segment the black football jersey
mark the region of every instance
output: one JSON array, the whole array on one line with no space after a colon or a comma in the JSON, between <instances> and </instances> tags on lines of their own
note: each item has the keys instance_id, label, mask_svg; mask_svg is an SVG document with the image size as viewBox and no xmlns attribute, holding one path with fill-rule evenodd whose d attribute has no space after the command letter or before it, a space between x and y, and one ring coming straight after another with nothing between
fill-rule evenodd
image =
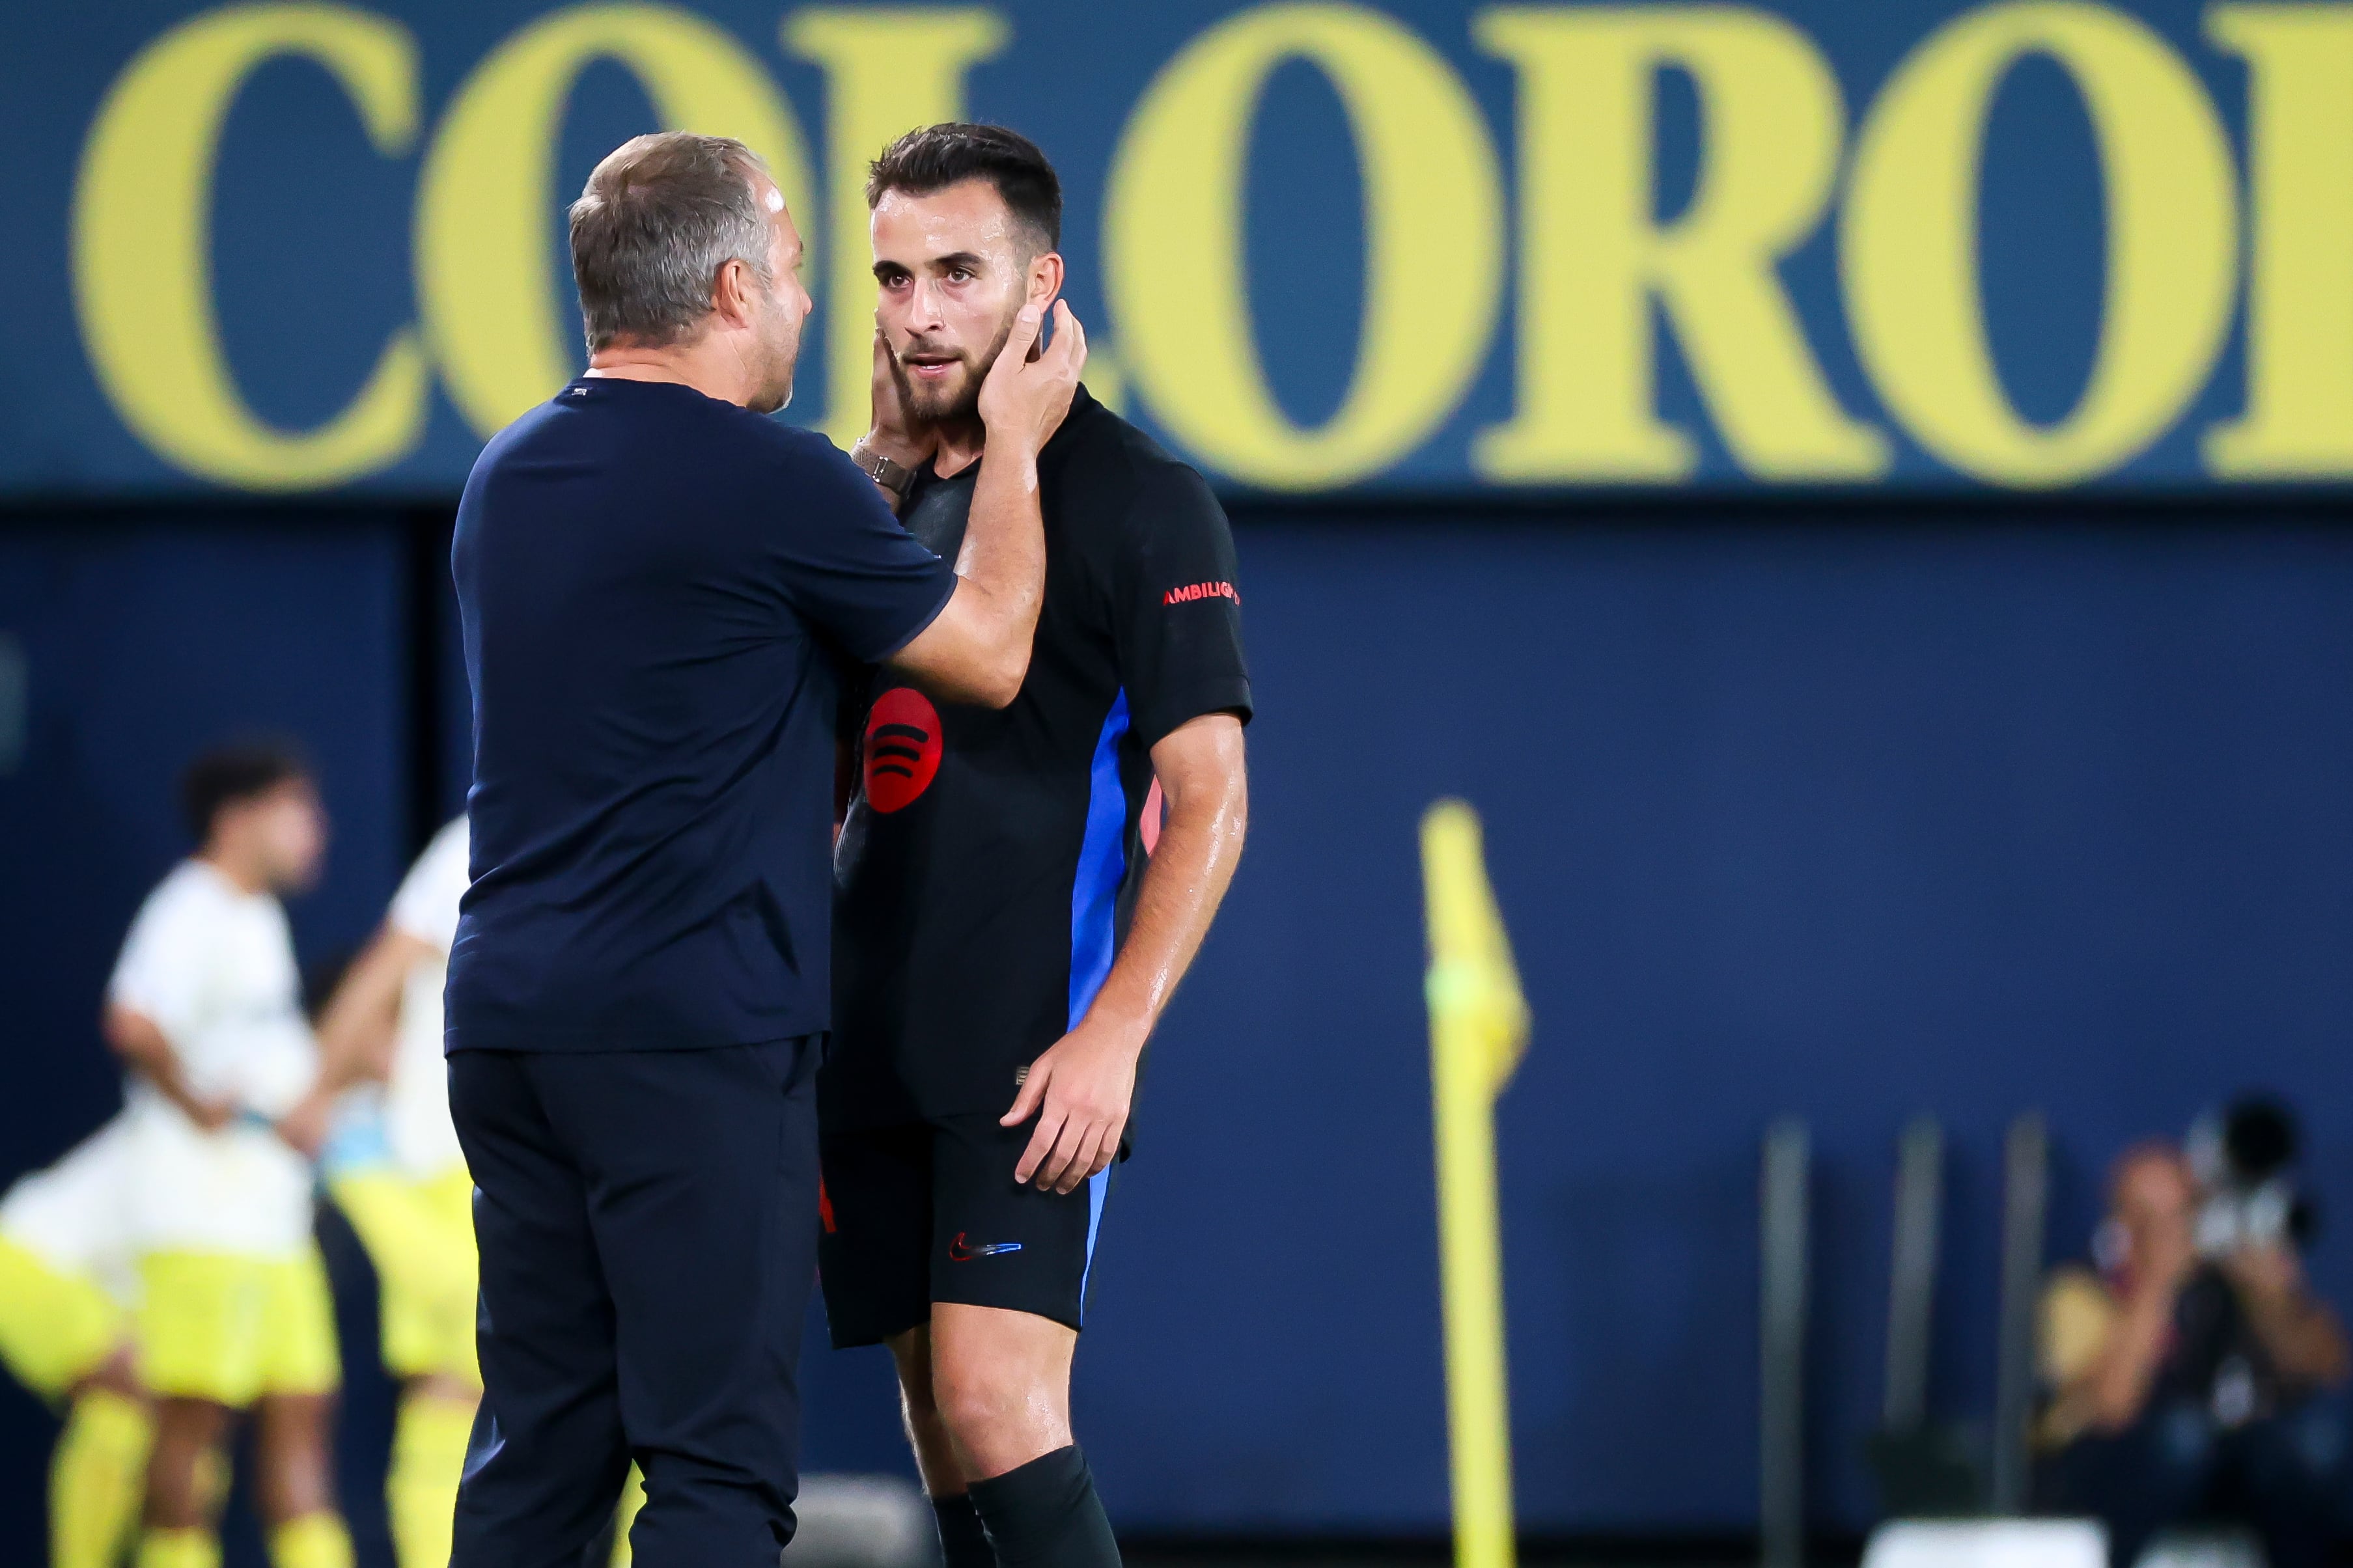
<instances>
[{"instance_id":1,"label":"black football jersey","mask_svg":"<svg viewBox=\"0 0 2353 1568\"><path fill-rule=\"evenodd\" d=\"M891 668L873 669L854 734L854 786L835 855L834 1040L820 1083L820 1108L834 1129L1009 1109L1027 1065L1078 1022L1107 976L1160 824L1150 749L1177 726L1208 712L1251 713L1230 528L1207 482L1082 390L1038 462L1048 566L1032 658L1019 696L1004 710L934 700ZM950 563L958 555L979 464L946 480L923 470L902 513L908 531Z\"/></svg>"}]
</instances>

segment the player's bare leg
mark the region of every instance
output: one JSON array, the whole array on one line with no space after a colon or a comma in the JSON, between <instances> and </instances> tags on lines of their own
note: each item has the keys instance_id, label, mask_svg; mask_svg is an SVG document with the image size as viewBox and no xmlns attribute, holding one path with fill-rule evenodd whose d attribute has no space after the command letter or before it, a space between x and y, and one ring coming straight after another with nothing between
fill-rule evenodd
<instances>
[{"instance_id":1,"label":"player's bare leg","mask_svg":"<svg viewBox=\"0 0 2353 1568\"><path fill-rule=\"evenodd\" d=\"M268 1529L273 1568L350 1568L352 1549L334 1501L329 1442L335 1400L332 1394L279 1394L263 1397L256 1407L257 1505Z\"/></svg>"},{"instance_id":2,"label":"player's bare leg","mask_svg":"<svg viewBox=\"0 0 2353 1568\"><path fill-rule=\"evenodd\" d=\"M933 1372L931 1332L927 1324L909 1331L887 1342L896 1364L902 1394L902 1420L927 1494L935 1500L964 1495L967 1483L936 1402Z\"/></svg>"},{"instance_id":3,"label":"player's bare leg","mask_svg":"<svg viewBox=\"0 0 2353 1568\"><path fill-rule=\"evenodd\" d=\"M217 1568L219 1549L213 1524L226 1493L224 1447L235 1414L226 1406L206 1400L173 1396L157 1401L153 1440L149 1458L143 1521L136 1561L137 1568Z\"/></svg>"},{"instance_id":4,"label":"player's bare leg","mask_svg":"<svg viewBox=\"0 0 2353 1568\"><path fill-rule=\"evenodd\" d=\"M968 1495L968 1481L935 1397L931 1329L923 1324L887 1341L896 1363L902 1393L902 1419L924 1488L936 1516L944 1568L993 1568L997 1559Z\"/></svg>"},{"instance_id":5,"label":"player's bare leg","mask_svg":"<svg viewBox=\"0 0 2353 1568\"><path fill-rule=\"evenodd\" d=\"M1037 1314L954 1303L936 1303L930 1331L934 1397L965 1475L974 1481L999 1476L1054 1450L1070 1446L1069 1384L1077 1333L1067 1326Z\"/></svg>"},{"instance_id":6,"label":"player's bare leg","mask_svg":"<svg viewBox=\"0 0 2353 1568\"><path fill-rule=\"evenodd\" d=\"M909 1436L940 1520L950 1568L975 1568L992 1561L1005 1568L1110 1568L1119 1561L1115 1543L1069 1426L1069 1381L1077 1334L1065 1325L1037 1314L953 1303L935 1303L931 1324L893 1339Z\"/></svg>"},{"instance_id":7,"label":"player's bare leg","mask_svg":"<svg viewBox=\"0 0 2353 1568\"><path fill-rule=\"evenodd\" d=\"M234 1413L210 1401L169 1396L157 1403L155 1434L150 1459L145 1521L150 1531L209 1530L216 1498L207 1478L207 1457L223 1447Z\"/></svg>"}]
</instances>

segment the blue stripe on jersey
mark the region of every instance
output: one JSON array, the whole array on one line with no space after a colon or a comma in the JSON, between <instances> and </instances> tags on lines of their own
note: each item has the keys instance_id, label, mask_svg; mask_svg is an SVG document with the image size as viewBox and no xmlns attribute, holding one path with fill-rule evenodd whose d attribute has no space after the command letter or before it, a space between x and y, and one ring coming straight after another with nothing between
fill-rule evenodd
<instances>
[{"instance_id":1,"label":"blue stripe on jersey","mask_svg":"<svg viewBox=\"0 0 2353 1568\"><path fill-rule=\"evenodd\" d=\"M1106 979L1113 961L1115 907L1125 869L1124 848L1127 806L1119 774L1119 744L1130 726L1129 709L1123 688L1117 694L1103 725L1091 764L1089 802L1072 900L1068 1027L1076 1029ZM1089 1223L1080 1295L1082 1320L1110 1173L1108 1169L1088 1179Z\"/></svg>"},{"instance_id":2,"label":"blue stripe on jersey","mask_svg":"<svg viewBox=\"0 0 2353 1568\"><path fill-rule=\"evenodd\" d=\"M1115 906L1125 869L1124 848L1127 806L1119 774L1118 745L1129 728L1129 709L1123 688L1116 695L1102 728L1091 764L1089 802L1072 897L1067 1028L1076 1029L1105 980L1113 964Z\"/></svg>"}]
</instances>

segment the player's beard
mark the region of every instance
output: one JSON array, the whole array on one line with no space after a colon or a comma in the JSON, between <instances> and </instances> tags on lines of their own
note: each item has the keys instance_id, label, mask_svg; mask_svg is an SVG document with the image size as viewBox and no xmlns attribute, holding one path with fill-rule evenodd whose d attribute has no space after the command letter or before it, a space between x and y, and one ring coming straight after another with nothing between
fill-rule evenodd
<instances>
[{"instance_id":1,"label":"player's beard","mask_svg":"<svg viewBox=\"0 0 2353 1568\"><path fill-rule=\"evenodd\" d=\"M949 386L922 382L910 374L902 377L911 416L926 426L976 421L980 393L989 371L1008 342L1019 309L1018 300L1006 313L992 344L977 361L969 353L957 355L964 373ZM929 352L919 342L910 344L908 352Z\"/></svg>"}]
</instances>

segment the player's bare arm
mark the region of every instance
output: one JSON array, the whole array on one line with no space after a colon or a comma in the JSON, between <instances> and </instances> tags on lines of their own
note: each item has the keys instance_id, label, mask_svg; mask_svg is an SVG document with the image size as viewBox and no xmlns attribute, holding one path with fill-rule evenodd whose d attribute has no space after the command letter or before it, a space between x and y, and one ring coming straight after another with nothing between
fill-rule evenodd
<instances>
[{"instance_id":1,"label":"player's bare arm","mask_svg":"<svg viewBox=\"0 0 2353 1568\"><path fill-rule=\"evenodd\" d=\"M407 974L416 964L438 956L427 942L387 924L380 930L345 972L320 1018L316 1033L320 1050L320 1071L311 1089L275 1124L281 1139L313 1157L322 1146L337 1098L362 1081L384 1081L389 1075L396 1045L399 1006Z\"/></svg>"},{"instance_id":2,"label":"player's bare arm","mask_svg":"<svg viewBox=\"0 0 2353 1568\"><path fill-rule=\"evenodd\" d=\"M429 942L388 924L382 926L343 978L321 1016L317 1032L322 1056L321 1084L334 1093L364 1080L384 1080L388 1075L394 1056L401 996L411 970L440 956Z\"/></svg>"},{"instance_id":3,"label":"player's bare arm","mask_svg":"<svg viewBox=\"0 0 2353 1568\"><path fill-rule=\"evenodd\" d=\"M1003 1124L1013 1127L1036 1113L1036 1131L1016 1167L1015 1180L1067 1194L1116 1159L1130 1111L1138 1060L1154 1026L1198 951L1234 875L1247 829L1247 774L1243 727L1231 713L1212 713L1189 721L1155 744L1150 754L1167 805L1165 825L1143 879L1129 934L1101 991L1080 1025L1036 1060Z\"/></svg>"},{"instance_id":4,"label":"player's bare arm","mask_svg":"<svg viewBox=\"0 0 2353 1568\"><path fill-rule=\"evenodd\" d=\"M131 1068L154 1085L162 1094L199 1127L210 1131L224 1127L236 1114L237 1107L228 1101L200 1097L190 1087L179 1059L161 1028L152 1018L119 1004L107 1005L100 1027L110 1047Z\"/></svg>"},{"instance_id":5,"label":"player's bare arm","mask_svg":"<svg viewBox=\"0 0 2353 1568\"><path fill-rule=\"evenodd\" d=\"M1024 305L982 387L978 403L989 455L976 481L968 527L956 566L959 581L942 613L890 661L940 697L1000 709L1014 700L1026 677L1043 593L1045 559L1037 457L1069 409L1086 356L1084 333L1065 302L1052 302L1054 331L1050 344L1031 359L1047 310L1039 301Z\"/></svg>"}]
</instances>

